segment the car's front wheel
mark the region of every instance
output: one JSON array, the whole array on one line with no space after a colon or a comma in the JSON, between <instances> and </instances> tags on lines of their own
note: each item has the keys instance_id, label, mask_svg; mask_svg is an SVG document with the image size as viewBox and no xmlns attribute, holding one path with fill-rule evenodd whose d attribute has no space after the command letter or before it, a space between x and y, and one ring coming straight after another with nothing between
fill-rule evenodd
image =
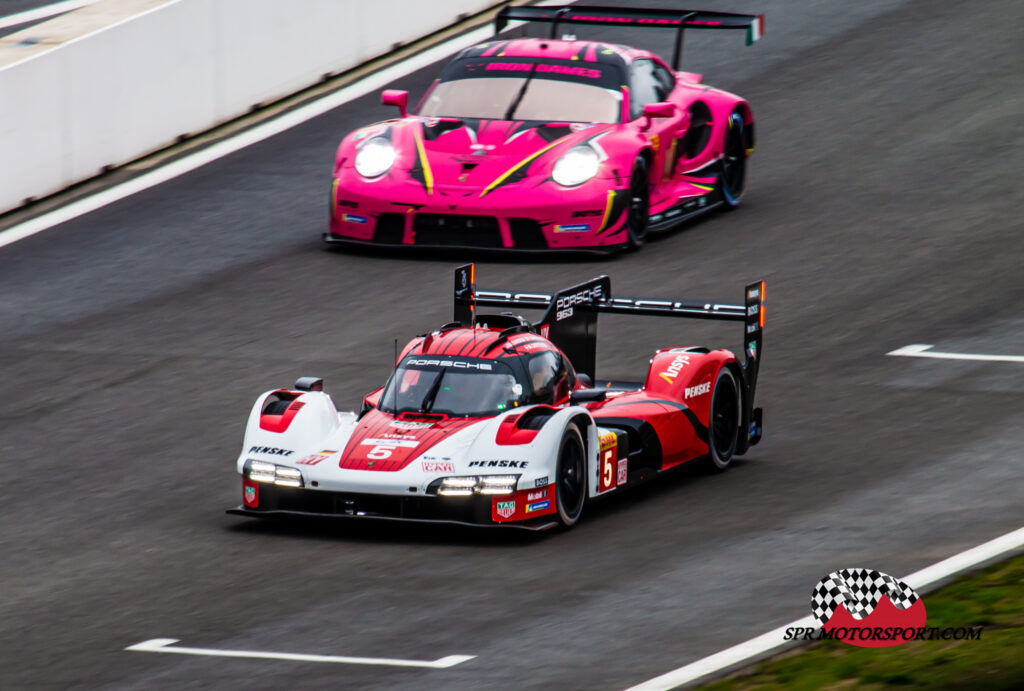
<instances>
[{"instance_id":1,"label":"car's front wheel","mask_svg":"<svg viewBox=\"0 0 1024 691\"><path fill-rule=\"evenodd\" d=\"M650 200L649 177L648 166L645 158L639 156L635 161L630 181L628 214L627 219L627 241L629 249L636 249L643 245L648 232Z\"/></svg>"},{"instance_id":2,"label":"car's front wheel","mask_svg":"<svg viewBox=\"0 0 1024 691\"><path fill-rule=\"evenodd\" d=\"M745 124L742 114L738 110L732 112L729 117L721 164L720 180L719 184L722 200L726 209L733 209L739 206L745 186L746 164L745 135Z\"/></svg>"},{"instance_id":3,"label":"car's front wheel","mask_svg":"<svg viewBox=\"0 0 1024 691\"><path fill-rule=\"evenodd\" d=\"M581 515L587 492L586 459L583 440L579 428L573 423L568 423L560 443L555 479L555 499L558 519L561 525L566 528L575 524Z\"/></svg>"}]
</instances>

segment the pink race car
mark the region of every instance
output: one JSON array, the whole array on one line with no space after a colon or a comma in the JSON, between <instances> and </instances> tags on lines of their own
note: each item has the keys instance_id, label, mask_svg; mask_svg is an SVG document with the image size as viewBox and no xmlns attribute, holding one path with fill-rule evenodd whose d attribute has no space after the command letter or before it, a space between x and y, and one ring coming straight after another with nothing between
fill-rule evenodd
<instances>
[{"instance_id":1,"label":"pink race car","mask_svg":"<svg viewBox=\"0 0 1024 691\"><path fill-rule=\"evenodd\" d=\"M345 138L338 149L331 188L329 243L535 251L560 250L608 252L641 246L649 233L665 231L690 218L716 208L731 209L739 205L746 178L746 160L754 147L754 117L744 99L701 83L701 75L678 71L684 28L746 30L748 46L763 34L764 16L705 11L622 9L573 5L564 7L505 7L495 19L499 33L510 20L550 22L552 39L493 40L464 50L451 61L424 95L414 115L407 113L408 92L384 91L382 103L399 107L401 117L361 128ZM554 37L562 24L592 24L675 29L677 38L672 68L650 51L603 43Z\"/></svg>"}]
</instances>

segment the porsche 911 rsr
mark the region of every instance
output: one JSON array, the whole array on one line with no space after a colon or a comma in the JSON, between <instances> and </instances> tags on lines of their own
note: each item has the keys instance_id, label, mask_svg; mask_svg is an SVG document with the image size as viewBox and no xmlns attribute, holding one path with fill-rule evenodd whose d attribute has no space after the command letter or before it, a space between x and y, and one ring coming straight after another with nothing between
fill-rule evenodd
<instances>
[{"instance_id":1,"label":"porsche 911 rsr","mask_svg":"<svg viewBox=\"0 0 1024 691\"><path fill-rule=\"evenodd\" d=\"M401 117L360 128L343 139L337 151L331 186L328 243L412 247L461 247L532 251L563 250L608 252L641 246L649 232L660 232L714 209L732 209L740 203L746 180L746 160L754 149L754 114L745 99L702 83L702 76L678 69L684 29L743 29L750 44L763 33L764 16L705 11L598 8L574 5L563 7L505 7L497 17L499 31L511 20L552 23L551 38L498 39L463 50L446 66L410 115L406 91L384 91L383 103L398 106ZM677 30L677 51L670 65L650 51L614 44L555 37L561 24L670 28Z\"/></svg>"}]
</instances>

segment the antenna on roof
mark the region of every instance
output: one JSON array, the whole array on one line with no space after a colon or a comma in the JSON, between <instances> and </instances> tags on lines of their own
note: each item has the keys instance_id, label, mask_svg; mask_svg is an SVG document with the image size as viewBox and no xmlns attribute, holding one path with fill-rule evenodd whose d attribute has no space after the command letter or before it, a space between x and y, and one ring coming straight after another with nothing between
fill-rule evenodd
<instances>
[{"instance_id":1,"label":"antenna on roof","mask_svg":"<svg viewBox=\"0 0 1024 691\"><path fill-rule=\"evenodd\" d=\"M556 39L558 34L558 26L559 20L571 11L571 7L563 7L556 12L553 20L550 35L550 39Z\"/></svg>"}]
</instances>

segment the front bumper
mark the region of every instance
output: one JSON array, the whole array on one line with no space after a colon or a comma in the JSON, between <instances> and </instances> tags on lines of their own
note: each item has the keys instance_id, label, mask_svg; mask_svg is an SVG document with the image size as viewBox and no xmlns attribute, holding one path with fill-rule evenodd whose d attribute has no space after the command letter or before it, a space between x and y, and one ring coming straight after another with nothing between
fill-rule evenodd
<instances>
[{"instance_id":1,"label":"front bumper","mask_svg":"<svg viewBox=\"0 0 1024 691\"><path fill-rule=\"evenodd\" d=\"M465 525L480 527L506 527L536 531L549 529L557 524L553 516L549 515L513 522L495 522L492 517L492 499L486 496L454 497L386 495L297 488L285 488L264 484L258 486L257 506L244 504L227 510L228 514L256 517L294 517L353 518Z\"/></svg>"},{"instance_id":2,"label":"front bumper","mask_svg":"<svg viewBox=\"0 0 1024 691\"><path fill-rule=\"evenodd\" d=\"M398 183L385 186L360 180L354 173L334 179L331 190L331 214L329 230L322 238L330 244L378 245L393 247L453 248L544 252L558 250L609 253L626 247L626 224L627 190L615 188L615 180L596 179L572 190L562 190L556 195L550 188L553 182L528 188L525 182L509 189L501 188L482 196L479 189L467 187L434 187L429 193L419 185Z\"/></svg>"}]
</instances>

